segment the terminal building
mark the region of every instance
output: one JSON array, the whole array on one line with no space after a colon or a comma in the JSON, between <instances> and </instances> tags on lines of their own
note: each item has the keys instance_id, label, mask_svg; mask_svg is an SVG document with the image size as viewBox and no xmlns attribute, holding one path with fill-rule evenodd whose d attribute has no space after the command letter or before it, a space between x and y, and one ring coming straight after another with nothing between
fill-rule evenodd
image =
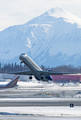
<instances>
[{"instance_id":1,"label":"terminal building","mask_svg":"<svg viewBox=\"0 0 81 120\"><path fill-rule=\"evenodd\" d=\"M81 74L76 74L78 75L74 74L75 75L70 74L72 75L52 75L53 81L55 82L59 82L63 83L68 82L81 82Z\"/></svg>"},{"instance_id":2,"label":"terminal building","mask_svg":"<svg viewBox=\"0 0 81 120\"><path fill-rule=\"evenodd\" d=\"M61 83L72 82L80 82L81 84L81 74L72 74L74 75L70 74L72 75L52 75L53 81L59 83L57 82ZM16 76L13 74L0 74L0 82L4 81L2 82L6 81L9 81ZM19 80L27 82L31 81L30 80L28 75L20 75L20 79ZM35 79L34 76L33 79Z\"/></svg>"}]
</instances>

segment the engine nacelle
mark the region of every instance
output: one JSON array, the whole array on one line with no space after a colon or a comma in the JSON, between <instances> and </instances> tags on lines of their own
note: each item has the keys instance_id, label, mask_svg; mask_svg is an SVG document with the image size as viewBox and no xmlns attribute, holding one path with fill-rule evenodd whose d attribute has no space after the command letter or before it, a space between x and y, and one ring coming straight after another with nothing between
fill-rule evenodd
<instances>
[{"instance_id":1,"label":"engine nacelle","mask_svg":"<svg viewBox=\"0 0 81 120\"><path fill-rule=\"evenodd\" d=\"M52 77L50 76L41 75L39 79L36 75L35 78L40 81L42 80L43 81L48 81L46 82L51 81L52 81Z\"/></svg>"}]
</instances>

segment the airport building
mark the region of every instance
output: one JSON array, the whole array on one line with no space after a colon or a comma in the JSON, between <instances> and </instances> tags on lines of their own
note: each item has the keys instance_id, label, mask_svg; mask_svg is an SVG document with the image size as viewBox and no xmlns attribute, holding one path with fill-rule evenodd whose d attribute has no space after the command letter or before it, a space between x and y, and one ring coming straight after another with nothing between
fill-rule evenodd
<instances>
[{"instance_id":1,"label":"airport building","mask_svg":"<svg viewBox=\"0 0 81 120\"><path fill-rule=\"evenodd\" d=\"M72 75L52 75L53 81L58 83L58 82L62 83L71 82L81 82L81 74L76 74L78 75L74 74L75 75L70 74ZM0 74L0 82L3 81L10 81L11 79L15 77L15 75L13 74ZM28 75L20 75L20 80L22 81L24 81L27 82L25 81L29 82L30 80ZM33 79L34 80L35 80L34 76Z\"/></svg>"},{"instance_id":2,"label":"airport building","mask_svg":"<svg viewBox=\"0 0 81 120\"><path fill-rule=\"evenodd\" d=\"M62 83L67 82L81 82L81 74L76 74L78 75L75 74L73 75L53 75L52 77L54 82L64 82Z\"/></svg>"},{"instance_id":3,"label":"airport building","mask_svg":"<svg viewBox=\"0 0 81 120\"><path fill-rule=\"evenodd\" d=\"M0 82L8 81L8 82L16 76L18 75L10 74L0 74ZM28 83L29 79L29 76L27 75L20 75L20 76L19 80L23 81L27 81Z\"/></svg>"}]
</instances>

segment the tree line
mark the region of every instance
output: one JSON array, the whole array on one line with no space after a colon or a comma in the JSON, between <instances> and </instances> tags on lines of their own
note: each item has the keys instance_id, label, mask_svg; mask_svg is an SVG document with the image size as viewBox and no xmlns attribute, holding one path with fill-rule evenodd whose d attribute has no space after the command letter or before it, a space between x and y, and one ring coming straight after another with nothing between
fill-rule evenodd
<instances>
[{"instance_id":1,"label":"tree line","mask_svg":"<svg viewBox=\"0 0 81 120\"><path fill-rule=\"evenodd\" d=\"M21 65L14 63L15 64L11 63L13 64L7 63L9 64L6 63L3 65L2 66L0 62L0 73L5 73L17 71L27 70L28 69L26 65L25 65L19 64Z\"/></svg>"},{"instance_id":2,"label":"tree line","mask_svg":"<svg viewBox=\"0 0 81 120\"><path fill-rule=\"evenodd\" d=\"M65 65L54 67L48 67L41 65L41 68L44 70L49 71L62 72L69 72L73 73L71 72L76 73L81 73L81 66L77 67L72 66L74 65ZM13 64L7 63L6 62L3 66L0 62L0 73L5 73L17 71L21 71L28 70L28 67L26 65L22 64L12 63Z\"/></svg>"}]
</instances>

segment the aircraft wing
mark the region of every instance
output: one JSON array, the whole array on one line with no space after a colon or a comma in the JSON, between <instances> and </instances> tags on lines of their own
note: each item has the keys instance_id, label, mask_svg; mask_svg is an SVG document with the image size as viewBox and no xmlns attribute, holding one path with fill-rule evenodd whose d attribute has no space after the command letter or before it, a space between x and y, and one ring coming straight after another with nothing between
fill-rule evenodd
<instances>
[{"instance_id":1,"label":"aircraft wing","mask_svg":"<svg viewBox=\"0 0 81 120\"><path fill-rule=\"evenodd\" d=\"M32 71L30 70L24 70L26 71L22 71L12 72L8 73L8 74L12 74L25 75L33 75Z\"/></svg>"},{"instance_id":2,"label":"aircraft wing","mask_svg":"<svg viewBox=\"0 0 81 120\"><path fill-rule=\"evenodd\" d=\"M48 75L46 76L51 75L60 75L67 74L71 74L73 73L62 72L58 72L46 71L36 71L40 73L40 75ZM23 71L11 72L7 74L12 74L25 75L34 75L31 70L24 70L26 71Z\"/></svg>"},{"instance_id":3,"label":"aircraft wing","mask_svg":"<svg viewBox=\"0 0 81 120\"><path fill-rule=\"evenodd\" d=\"M58 72L46 71L40 71L38 72L42 75L60 75L67 74L71 74L73 73L62 72Z\"/></svg>"}]
</instances>

